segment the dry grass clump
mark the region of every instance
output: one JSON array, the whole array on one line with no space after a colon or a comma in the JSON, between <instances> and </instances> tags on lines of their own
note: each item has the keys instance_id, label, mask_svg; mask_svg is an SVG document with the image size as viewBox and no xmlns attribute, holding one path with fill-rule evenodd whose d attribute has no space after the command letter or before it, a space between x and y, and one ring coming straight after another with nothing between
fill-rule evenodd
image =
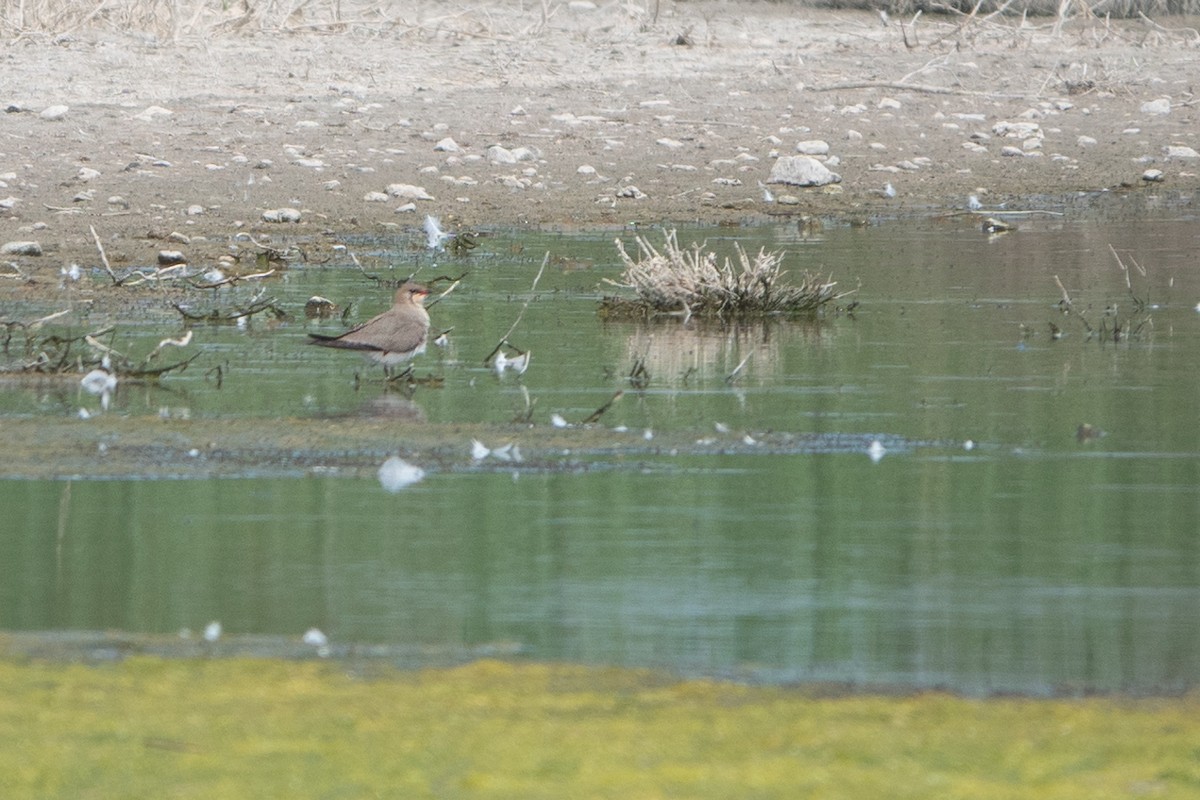
<instances>
[{"instance_id":1,"label":"dry grass clump","mask_svg":"<svg viewBox=\"0 0 1200 800\"><path fill-rule=\"evenodd\" d=\"M630 256L620 240L615 241L626 270L619 281L605 280L611 285L635 291L636 298L605 297L601 311L611 315L646 316L668 313L689 316L729 316L801 314L814 312L827 303L845 295L836 291L836 282L803 272L798 282L785 283L781 280L787 273L782 269L783 253L761 250L752 257L738 244L736 265L727 257L722 264L716 253L704 249L704 245L694 244L688 250L679 247L675 230L665 231L665 244L660 252L644 236L637 236L638 253L636 259Z\"/></svg>"}]
</instances>

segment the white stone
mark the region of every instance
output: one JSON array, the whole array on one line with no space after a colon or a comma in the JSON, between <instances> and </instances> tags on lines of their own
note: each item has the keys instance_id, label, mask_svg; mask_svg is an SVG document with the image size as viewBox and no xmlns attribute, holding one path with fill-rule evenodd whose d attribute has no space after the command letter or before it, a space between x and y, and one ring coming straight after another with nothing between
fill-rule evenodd
<instances>
[{"instance_id":1,"label":"white stone","mask_svg":"<svg viewBox=\"0 0 1200 800\"><path fill-rule=\"evenodd\" d=\"M885 97L880 99L877 105L878 109L893 110L899 110L902 106L900 102L893 98Z\"/></svg>"},{"instance_id":2,"label":"white stone","mask_svg":"<svg viewBox=\"0 0 1200 800\"><path fill-rule=\"evenodd\" d=\"M1200 153L1188 146L1178 145L1172 145L1164 148L1163 152L1168 158L1187 159L1191 159L1200 158Z\"/></svg>"},{"instance_id":3,"label":"white stone","mask_svg":"<svg viewBox=\"0 0 1200 800\"><path fill-rule=\"evenodd\" d=\"M454 153L463 152L461 147L452 137L446 137L437 142L434 147L434 151L450 152Z\"/></svg>"},{"instance_id":4,"label":"white stone","mask_svg":"<svg viewBox=\"0 0 1200 800\"><path fill-rule=\"evenodd\" d=\"M291 208L281 208L263 212L262 217L263 221L275 223L298 223L301 219L301 211Z\"/></svg>"},{"instance_id":5,"label":"white stone","mask_svg":"<svg viewBox=\"0 0 1200 800\"><path fill-rule=\"evenodd\" d=\"M1081 147L1089 147L1097 144L1097 140L1091 136L1083 135L1077 136L1077 145Z\"/></svg>"},{"instance_id":6,"label":"white stone","mask_svg":"<svg viewBox=\"0 0 1200 800\"><path fill-rule=\"evenodd\" d=\"M89 167L82 167L77 174L77 179L83 182L87 182L95 179L101 176L100 171Z\"/></svg>"},{"instance_id":7,"label":"white stone","mask_svg":"<svg viewBox=\"0 0 1200 800\"><path fill-rule=\"evenodd\" d=\"M830 146L826 141L820 140L807 140L798 142L795 149L799 153L809 156L827 155L830 150Z\"/></svg>"},{"instance_id":8,"label":"white stone","mask_svg":"<svg viewBox=\"0 0 1200 800\"><path fill-rule=\"evenodd\" d=\"M818 186L841 182L841 177L827 168L824 164L809 156L786 156L778 159L773 166L767 182L774 184L780 183L801 186Z\"/></svg>"},{"instance_id":9,"label":"white stone","mask_svg":"<svg viewBox=\"0 0 1200 800\"><path fill-rule=\"evenodd\" d=\"M153 121L153 120L172 116L173 112L163 107L155 105L151 105L132 118L145 122Z\"/></svg>"},{"instance_id":10,"label":"white stone","mask_svg":"<svg viewBox=\"0 0 1200 800\"><path fill-rule=\"evenodd\" d=\"M69 112L69 106L60 104L46 107L39 115L41 119L49 121L57 121L66 117Z\"/></svg>"},{"instance_id":11,"label":"white stone","mask_svg":"<svg viewBox=\"0 0 1200 800\"><path fill-rule=\"evenodd\" d=\"M683 142L675 139L665 137L656 140L656 144L671 149L678 149L684 146Z\"/></svg>"},{"instance_id":12,"label":"white stone","mask_svg":"<svg viewBox=\"0 0 1200 800\"><path fill-rule=\"evenodd\" d=\"M518 160L512 151L500 145L493 145L488 148L486 155L488 161L495 164L509 165L516 164Z\"/></svg>"},{"instance_id":13,"label":"white stone","mask_svg":"<svg viewBox=\"0 0 1200 800\"><path fill-rule=\"evenodd\" d=\"M394 198L398 198L412 200L432 200L435 198L428 194L426 190L422 187L410 184L403 184L397 183L388 185L386 188L387 193Z\"/></svg>"},{"instance_id":14,"label":"white stone","mask_svg":"<svg viewBox=\"0 0 1200 800\"><path fill-rule=\"evenodd\" d=\"M1170 113L1172 108L1170 99L1164 97L1143 103L1139 110L1143 113L1161 115L1166 115Z\"/></svg>"},{"instance_id":15,"label":"white stone","mask_svg":"<svg viewBox=\"0 0 1200 800\"><path fill-rule=\"evenodd\" d=\"M363 200L367 202L386 202L390 199L388 193L376 191L371 191L364 195Z\"/></svg>"},{"instance_id":16,"label":"white stone","mask_svg":"<svg viewBox=\"0 0 1200 800\"><path fill-rule=\"evenodd\" d=\"M992 131L994 135L1010 138L1018 138L1023 140L1035 136L1043 136L1039 123L1026 121L1020 122L1001 121L993 126Z\"/></svg>"},{"instance_id":17,"label":"white stone","mask_svg":"<svg viewBox=\"0 0 1200 800\"><path fill-rule=\"evenodd\" d=\"M1162 170L1154 169L1147 169L1142 175L1142 180L1149 182L1161 182L1164 180L1165 176Z\"/></svg>"},{"instance_id":18,"label":"white stone","mask_svg":"<svg viewBox=\"0 0 1200 800\"><path fill-rule=\"evenodd\" d=\"M43 249L39 242L35 241L11 241L0 245L0 254L7 255L39 256L43 254Z\"/></svg>"}]
</instances>

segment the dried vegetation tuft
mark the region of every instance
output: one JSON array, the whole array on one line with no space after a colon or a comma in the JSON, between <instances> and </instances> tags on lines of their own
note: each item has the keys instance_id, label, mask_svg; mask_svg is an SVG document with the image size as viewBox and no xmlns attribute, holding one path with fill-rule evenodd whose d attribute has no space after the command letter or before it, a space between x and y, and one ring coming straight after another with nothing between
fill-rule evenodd
<instances>
[{"instance_id":1,"label":"dried vegetation tuft","mask_svg":"<svg viewBox=\"0 0 1200 800\"><path fill-rule=\"evenodd\" d=\"M782 267L784 253L761 250L752 256L736 244L737 260L723 259L699 243L685 249L678 245L676 231L666 231L664 244L660 251L643 236L637 236L638 257L631 257L620 240L615 242L625 267L621 281L606 280L611 286L634 291L635 297L606 297L602 302L602 314L620 316L653 316L663 314L705 317L740 317L760 315L784 315L812 313L849 292L837 292L836 282L803 271L797 281L784 282L787 273Z\"/></svg>"}]
</instances>

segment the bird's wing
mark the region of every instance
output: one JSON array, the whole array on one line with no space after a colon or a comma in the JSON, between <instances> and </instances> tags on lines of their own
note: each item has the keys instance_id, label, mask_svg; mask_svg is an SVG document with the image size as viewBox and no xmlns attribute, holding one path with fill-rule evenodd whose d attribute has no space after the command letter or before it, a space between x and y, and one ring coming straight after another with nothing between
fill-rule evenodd
<instances>
[{"instance_id":1,"label":"bird's wing","mask_svg":"<svg viewBox=\"0 0 1200 800\"><path fill-rule=\"evenodd\" d=\"M386 312L337 338L348 348L394 352L404 352L415 348L425 341L428 329L428 321L416 315L402 315Z\"/></svg>"}]
</instances>

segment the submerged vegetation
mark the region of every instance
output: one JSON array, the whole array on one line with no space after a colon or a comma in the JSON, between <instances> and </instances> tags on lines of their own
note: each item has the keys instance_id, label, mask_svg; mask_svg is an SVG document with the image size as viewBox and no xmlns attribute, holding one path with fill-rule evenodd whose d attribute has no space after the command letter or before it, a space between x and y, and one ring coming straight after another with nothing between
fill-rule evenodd
<instances>
[{"instance_id":1,"label":"submerged vegetation","mask_svg":"<svg viewBox=\"0 0 1200 800\"><path fill-rule=\"evenodd\" d=\"M648 671L482 661L459 667L408 672L360 664L247 659L174 661L141 657L103 666L0 660L0 737L13 745L0 750L6 798L160 797L651 798L805 797L840 798L1110 798L1136 796L1193 796L1200 786L1194 743L1200 738L1199 698L1043 700L1012 698L976 700L936 693L888 696L747 686L706 680L682 681Z\"/></svg>"},{"instance_id":2,"label":"submerged vegetation","mask_svg":"<svg viewBox=\"0 0 1200 800\"><path fill-rule=\"evenodd\" d=\"M615 242L625 267L620 281L605 281L615 287L634 290L636 298L606 297L602 302L602 314L617 316L649 316L671 314L686 317L736 317L811 313L849 293L836 291L836 282L804 272L796 282L784 282L783 253L761 249L752 257L736 243L737 264L726 257L722 263L717 254L696 243L687 249L679 247L676 231L668 230L661 251L640 235L636 237L638 252L636 259L629 255L620 239Z\"/></svg>"}]
</instances>

